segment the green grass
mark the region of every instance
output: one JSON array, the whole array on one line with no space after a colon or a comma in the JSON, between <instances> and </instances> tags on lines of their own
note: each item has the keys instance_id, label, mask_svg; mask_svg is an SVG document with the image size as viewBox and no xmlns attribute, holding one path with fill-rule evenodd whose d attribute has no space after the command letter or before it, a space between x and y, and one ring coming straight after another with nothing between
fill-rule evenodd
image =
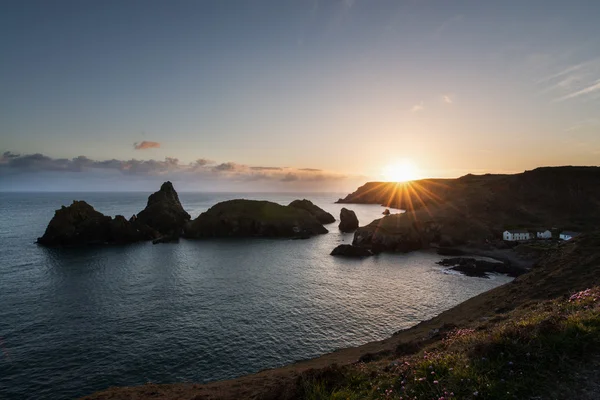
<instances>
[{"instance_id":1,"label":"green grass","mask_svg":"<svg viewBox=\"0 0 600 400\"><path fill-rule=\"evenodd\" d=\"M543 302L528 308L514 310L506 320L498 324L471 329L453 330L441 341L427 348L416 355L368 363L360 363L344 368L333 367L320 373L304 377L300 389L300 397L307 400L344 399L519 399L542 398L574 398L569 393L571 388L581 386L581 382L574 383L576 374L589 368L588 363L600 350L600 288L596 287L575 295L568 299Z\"/></svg>"},{"instance_id":2,"label":"green grass","mask_svg":"<svg viewBox=\"0 0 600 400\"><path fill-rule=\"evenodd\" d=\"M282 221L304 219L312 217L306 210L300 208L285 206L276 203L265 201L239 199L237 200L232 200L219 203L212 207L206 212L206 216L218 216L221 212L231 216L237 216L250 217L264 221Z\"/></svg>"}]
</instances>

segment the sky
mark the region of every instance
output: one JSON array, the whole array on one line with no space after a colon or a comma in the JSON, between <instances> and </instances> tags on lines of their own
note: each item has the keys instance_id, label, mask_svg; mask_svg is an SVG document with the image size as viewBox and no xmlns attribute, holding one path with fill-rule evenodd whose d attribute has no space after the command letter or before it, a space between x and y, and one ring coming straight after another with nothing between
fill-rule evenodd
<instances>
[{"instance_id":1,"label":"sky","mask_svg":"<svg viewBox=\"0 0 600 400\"><path fill-rule=\"evenodd\" d=\"M369 180L383 180L390 165L411 163L416 177L455 177L470 173L510 173L551 165L599 165L600 153L600 1L513 0L495 1L427 0L181 1L5 0L0 7L0 190L148 190L167 178L189 190L236 191L348 191Z\"/></svg>"}]
</instances>

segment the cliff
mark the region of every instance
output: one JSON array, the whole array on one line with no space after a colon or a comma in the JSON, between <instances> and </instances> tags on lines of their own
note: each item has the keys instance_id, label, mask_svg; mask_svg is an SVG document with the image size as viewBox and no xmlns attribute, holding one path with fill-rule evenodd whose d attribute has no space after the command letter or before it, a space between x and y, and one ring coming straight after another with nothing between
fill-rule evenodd
<instances>
[{"instance_id":1,"label":"cliff","mask_svg":"<svg viewBox=\"0 0 600 400\"><path fill-rule=\"evenodd\" d=\"M394 183L368 183L338 202L345 203L371 203L406 209L406 214L387 216L359 229L355 234L354 245L379 247L383 250L410 250L426 247L432 242L442 245L457 245L469 243L482 243L499 239L503 230L518 227L533 229L554 227L584 232L593 229L600 224L600 167L548 167L513 175L467 175L460 178L447 180L431 179L398 184Z\"/></svg>"},{"instance_id":2,"label":"cliff","mask_svg":"<svg viewBox=\"0 0 600 400\"><path fill-rule=\"evenodd\" d=\"M376 204L403 209L410 211L424 210L436 213L440 211L446 213L452 210L466 218L473 217L488 221L490 226L533 224L541 227L564 226L574 230L586 230L600 222L600 167L544 167L512 175L468 175L455 179L428 179L402 183L369 182L337 203L353 203Z\"/></svg>"}]
</instances>

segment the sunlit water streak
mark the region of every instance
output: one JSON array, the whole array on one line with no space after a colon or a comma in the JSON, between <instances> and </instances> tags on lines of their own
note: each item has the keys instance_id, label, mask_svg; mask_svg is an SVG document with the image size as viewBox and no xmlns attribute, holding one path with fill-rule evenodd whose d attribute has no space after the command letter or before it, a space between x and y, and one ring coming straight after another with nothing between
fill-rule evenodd
<instances>
[{"instance_id":1,"label":"sunlit water streak","mask_svg":"<svg viewBox=\"0 0 600 400\"><path fill-rule=\"evenodd\" d=\"M329 257L330 251L339 243L350 243L353 235L339 233L336 223L328 226L331 233L306 240L209 240L156 245L148 243L122 246L75 249L45 249L34 244L35 239L42 234L55 209L82 198L107 215L123 214L128 217L144 208L148 193L78 193L12 194L0 193L0 318L0 398L70 399L115 385L137 385L145 383L202 382L234 377L381 338L431 317L464 300L510 280L500 275L488 280L447 273L434 263L442 257L420 251L405 255L384 254L360 260ZM307 197L337 217L342 206L332 202L342 195L247 194L180 193L181 201L193 218L216 202L237 197L266 199L286 204L295 198ZM345 205L356 211L362 225L380 217L383 207L368 205Z\"/></svg>"}]
</instances>

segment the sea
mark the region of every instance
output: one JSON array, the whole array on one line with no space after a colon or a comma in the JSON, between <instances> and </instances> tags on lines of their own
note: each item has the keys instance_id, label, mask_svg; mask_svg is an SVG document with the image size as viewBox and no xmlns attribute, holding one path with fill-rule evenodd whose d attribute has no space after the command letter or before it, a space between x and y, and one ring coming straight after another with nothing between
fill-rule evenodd
<instances>
[{"instance_id":1,"label":"sea","mask_svg":"<svg viewBox=\"0 0 600 400\"><path fill-rule=\"evenodd\" d=\"M139 243L130 245L56 249L38 246L34 240L42 235L55 210L76 200L85 200L105 215L129 217L144 209L149 193L0 193L0 399L70 400L113 386L141 385L147 383L207 382L235 377L313 357L339 349L385 338L401 329L408 328L478 294L510 281L505 275L494 275L489 279L467 277L435 264L443 257L426 251L403 254L383 254L363 259L334 258L329 252L339 244L352 242L352 234L338 232L337 223L326 225L330 233L305 240L261 239L230 239L188 240L166 244ZM344 193L179 193L181 202L193 218L220 201L238 198L268 200L283 204L306 197L338 218L342 206L354 210L362 226L380 217L384 208L377 205L343 205L334 203Z\"/></svg>"}]
</instances>

